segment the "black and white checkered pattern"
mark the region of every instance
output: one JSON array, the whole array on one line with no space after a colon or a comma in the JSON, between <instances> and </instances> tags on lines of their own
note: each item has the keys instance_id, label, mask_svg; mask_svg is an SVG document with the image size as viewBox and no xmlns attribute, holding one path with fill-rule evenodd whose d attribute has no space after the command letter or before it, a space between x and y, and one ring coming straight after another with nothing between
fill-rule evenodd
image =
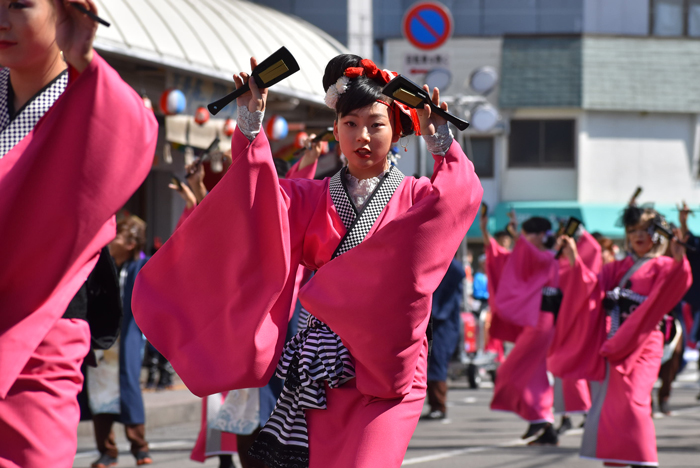
<instances>
[{"instance_id":1,"label":"black and white checkered pattern","mask_svg":"<svg viewBox=\"0 0 700 468\"><path fill-rule=\"evenodd\" d=\"M349 230L356 218L356 209L347 192L345 184L345 178L346 168L343 168L332 177L329 183L329 190L331 198L338 214L347 230Z\"/></svg>"},{"instance_id":2,"label":"black and white checkered pattern","mask_svg":"<svg viewBox=\"0 0 700 468\"><path fill-rule=\"evenodd\" d=\"M304 409L326 409L325 381L332 388L336 388L356 376L352 357L340 338L325 324L302 308L298 333L285 347L277 369L277 376L285 380L284 387L272 414L249 451L250 455L262 461L271 468L292 468L307 467L309 462L307 426L304 413ZM362 242L405 176L393 165L391 170L381 181L359 213L348 195L344 182L345 168L332 177L329 186L331 198L342 221L348 230L333 255L332 260L358 245Z\"/></svg>"},{"instance_id":3,"label":"black and white checkered pattern","mask_svg":"<svg viewBox=\"0 0 700 468\"><path fill-rule=\"evenodd\" d=\"M402 181L406 177L396 166L392 166L387 175L382 179L377 187L350 225L348 231L335 252L333 258L342 254L350 250L362 242ZM333 199L333 192L330 193L339 215L342 212L348 213L348 207L342 206L347 199L350 204L353 211L355 206L350 202L346 191L344 190L344 197L338 197L339 200Z\"/></svg>"},{"instance_id":4,"label":"black and white checkered pattern","mask_svg":"<svg viewBox=\"0 0 700 468\"><path fill-rule=\"evenodd\" d=\"M9 82L9 68L3 68L0 72L0 158L2 158L30 132L41 118L64 92L68 83L68 75L65 71L44 89L31 99L14 119L10 120L8 100Z\"/></svg>"}]
</instances>

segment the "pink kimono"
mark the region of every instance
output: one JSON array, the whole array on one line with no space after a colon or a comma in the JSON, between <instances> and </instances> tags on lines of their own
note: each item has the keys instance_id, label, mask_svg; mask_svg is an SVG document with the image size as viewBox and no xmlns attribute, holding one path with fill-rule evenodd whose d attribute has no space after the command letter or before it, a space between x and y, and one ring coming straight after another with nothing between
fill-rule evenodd
<instances>
[{"instance_id":1,"label":"pink kimono","mask_svg":"<svg viewBox=\"0 0 700 468\"><path fill-rule=\"evenodd\" d=\"M141 99L97 53L82 74L71 68L66 90L26 136L0 160L0 192L6 201L0 204L0 255L3 265L0 271L0 438L0 466L71 466L76 451L79 410L76 397L82 386L81 362L89 350L90 332L87 323L78 319L61 319L69 303L94 267L100 250L115 237L114 215L142 183L151 167L157 136L157 123L152 113L146 110Z\"/></svg>"},{"instance_id":2,"label":"pink kimono","mask_svg":"<svg viewBox=\"0 0 700 468\"><path fill-rule=\"evenodd\" d=\"M427 327L432 296L479 208L482 189L471 163L455 141L444 157L436 156L433 180L404 177L362 243L329 262L347 230L329 193L329 180L277 179L268 141L262 132L251 142L237 129L232 142L233 163L225 177L143 269L135 285L134 314L139 325L157 349L167 357L190 389L201 396L233 388L265 386L277 366L283 347L298 264L318 272L298 294L305 308L339 335L352 356L356 377L336 389L326 387L327 409L306 411L309 442L309 467L399 467L423 407L426 388ZM177 266L191 265L186 271Z\"/></svg>"},{"instance_id":3,"label":"pink kimono","mask_svg":"<svg viewBox=\"0 0 700 468\"><path fill-rule=\"evenodd\" d=\"M491 409L514 412L530 423L552 422L553 391L547 376L546 357L554 332L555 312L542 310L544 291L554 292L558 286L558 263L551 252L538 250L521 235L510 255L503 251L492 238L487 250L487 265L490 258L504 259L501 274L495 278L497 282L494 299L490 302L495 306L496 314L513 329L521 329L515 340L515 345L498 370ZM489 276L490 284L494 277Z\"/></svg>"},{"instance_id":4,"label":"pink kimono","mask_svg":"<svg viewBox=\"0 0 700 468\"><path fill-rule=\"evenodd\" d=\"M554 393L554 414L564 414L587 413L591 405L591 398L588 380L564 376L555 378ZM602 268L601 246L587 231L583 231L577 242L577 250L582 261L592 272L599 273ZM556 362L550 357L554 351L560 348L558 343L567 339L572 331L565 319L557 321L553 343L549 351L547 364L550 371ZM578 309L587 305L586 301L581 299L580 294L575 293L564 296L560 310L561 316L566 316L571 314L562 314L561 309L571 307ZM568 266L567 261L560 261L560 276Z\"/></svg>"},{"instance_id":5,"label":"pink kimono","mask_svg":"<svg viewBox=\"0 0 700 468\"><path fill-rule=\"evenodd\" d=\"M658 465L654 426L651 416L651 392L658 375L663 347L662 333L656 329L662 317L679 302L693 281L687 259L680 262L668 257L660 257L638 261L631 255L625 259L605 265L599 275L595 275L580 258L562 272L561 281L565 288L575 288L588 293L581 306L563 308L560 320L566 339L561 339L553 345L549 362L555 374L598 381L592 383L593 402L586 422L580 457L614 463L653 466ZM606 307L611 308L610 326L601 300L607 292ZM624 319L623 301L627 301L629 315ZM636 268L628 279L624 277L632 268Z\"/></svg>"}]
</instances>

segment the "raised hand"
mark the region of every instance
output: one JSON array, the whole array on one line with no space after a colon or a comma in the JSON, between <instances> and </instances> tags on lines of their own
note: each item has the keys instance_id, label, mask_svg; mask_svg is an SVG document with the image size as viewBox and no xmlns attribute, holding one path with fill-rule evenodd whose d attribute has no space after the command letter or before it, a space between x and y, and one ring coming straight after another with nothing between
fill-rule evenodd
<instances>
[{"instance_id":1,"label":"raised hand","mask_svg":"<svg viewBox=\"0 0 700 468\"><path fill-rule=\"evenodd\" d=\"M571 266L575 265L575 261L578 256L576 241L572 238L565 235L561 235L557 240L557 248L562 248L562 254L568 259Z\"/></svg>"},{"instance_id":2,"label":"raised hand","mask_svg":"<svg viewBox=\"0 0 700 468\"><path fill-rule=\"evenodd\" d=\"M433 113L431 108L428 104L424 104L423 108L416 108L420 123L420 130L423 135L432 135L436 133L436 129L447 122L445 119ZM440 103L439 88L433 88L432 97L432 102L445 111L449 110L446 102ZM423 88L426 92L430 93L428 85L424 85Z\"/></svg>"},{"instance_id":3,"label":"raised hand","mask_svg":"<svg viewBox=\"0 0 700 468\"><path fill-rule=\"evenodd\" d=\"M69 4L74 3L79 4L93 13L98 14L96 5L93 0L53 0L57 16L56 25L56 42L59 48L63 53L64 59L80 73L91 63L93 56L93 43L98 24L86 15Z\"/></svg>"},{"instance_id":4,"label":"raised hand","mask_svg":"<svg viewBox=\"0 0 700 468\"><path fill-rule=\"evenodd\" d=\"M674 236L671 240L670 251L675 261L681 262L686 253L686 250L684 246L680 244L677 240L682 238L685 243L687 241L689 236L686 234L685 239L682 235L681 231L678 229L673 229Z\"/></svg>"},{"instance_id":5,"label":"raised hand","mask_svg":"<svg viewBox=\"0 0 700 468\"><path fill-rule=\"evenodd\" d=\"M247 83L250 85L250 91L245 93L236 99L236 101L238 106L245 106L250 112L261 111L265 111L268 90L266 88L261 90L259 89L255 80L250 80L250 74L241 71L240 75L234 73L233 77L237 88L241 87ZM254 57L250 57L251 71L257 67L257 61Z\"/></svg>"}]
</instances>

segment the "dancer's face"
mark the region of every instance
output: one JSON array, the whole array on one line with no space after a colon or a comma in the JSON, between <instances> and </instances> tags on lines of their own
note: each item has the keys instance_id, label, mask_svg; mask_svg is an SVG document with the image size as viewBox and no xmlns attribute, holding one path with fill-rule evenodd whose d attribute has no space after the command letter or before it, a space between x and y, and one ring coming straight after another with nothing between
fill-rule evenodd
<instances>
[{"instance_id":1,"label":"dancer's face","mask_svg":"<svg viewBox=\"0 0 700 468\"><path fill-rule=\"evenodd\" d=\"M648 223L643 224L639 224L635 226L627 227L626 230L628 245L637 256L641 257L650 252L654 245L652 238L648 230Z\"/></svg>"},{"instance_id":2,"label":"dancer's face","mask_svg":"<svg viewBox=\"0 0 700 468\"><path fill-rule=\"evenodd\" d=\"M53 0L0 0L0 63L11 69L32 69L54 61L59 51L56 41L56 14L53 4Z\"/></svg>"},{"instance_id":3,"label":"dancer's face","mask_svg":"<svg viewBox=\"0 0 700 468\"><path fill-rule=\"evenodd\" d=\"M547 250L544 244L545 236L546 238L546 233L529 233L522 230L522 234L526 240L535 246L538 250L543 251Z\"/></svg>"},{"instance_id":4,"label":"dancer's face","mask_svg":"<svg viewBox=\"0 0 700 468\"><path fill-rule=\"evenodd\" d=\"M379 176L387 167L387 156L393 143L398 142L398 135L394 134L393 124L390 118L390 108L381 103L376 103L353 111L339 117L334 123L334 134L339 143L342 152L348 160L348 169L352 175L359 179L364 179Z\"/></svg>"}]
</instances>

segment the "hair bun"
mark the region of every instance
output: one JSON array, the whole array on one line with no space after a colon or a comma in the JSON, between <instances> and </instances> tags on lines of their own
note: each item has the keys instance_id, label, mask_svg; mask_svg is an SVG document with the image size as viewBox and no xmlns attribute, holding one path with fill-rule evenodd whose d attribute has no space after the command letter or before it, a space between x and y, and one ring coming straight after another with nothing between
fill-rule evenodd
<instances>
[{"instance_id":1,"label":"hair bun","mask_svg":"<svg viewBox=\"0 0 700 468\"><path fill-rule=\"evenodd\" d=\"M356 67L361 66L362 57L352 54L342 54L335 57L329 61L325 69L323 79L323 88L324 92L327 91L330 86L334 85L339 78L344 75L346 69L350 67Z\"/></svg>"}]
</instances>

